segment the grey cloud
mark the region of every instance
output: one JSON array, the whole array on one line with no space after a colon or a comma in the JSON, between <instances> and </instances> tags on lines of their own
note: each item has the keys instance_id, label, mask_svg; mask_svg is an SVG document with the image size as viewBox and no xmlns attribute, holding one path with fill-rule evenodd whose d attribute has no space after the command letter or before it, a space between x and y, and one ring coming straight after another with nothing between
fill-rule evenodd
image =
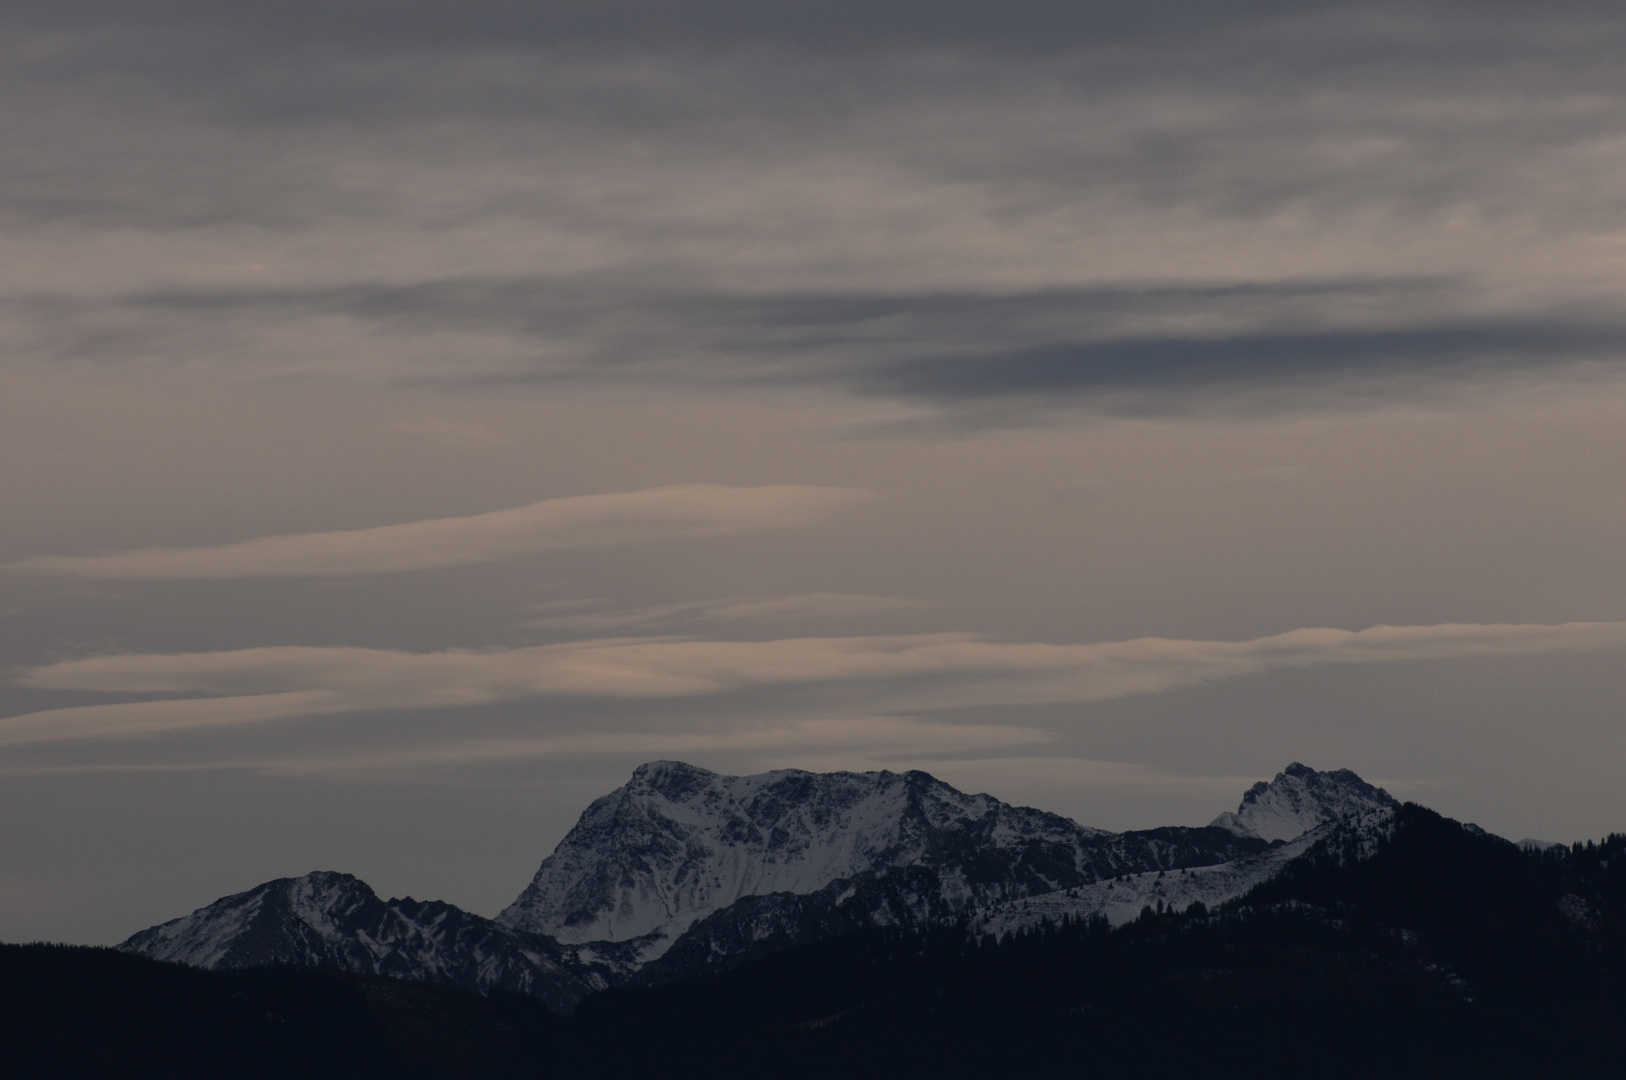
<instances>
[{"instance_id":1,"label":"grey cloud","mask_svg":"<svg viewBox=\"0 0 1626 1080\"><path fill-rule=\"evenodd\" d=\"M195 0L16 0L0 6L0 328L5 561L38 552L117 552L473 513L560 491L622 491L690 480L854 485L887 493L883 518L648 550L577 548L413 576L133 581L0 573L0 587L29 614L5 628L4 751L5 938L113 939L292 865L346 865L399 892L502 904L589 799L623 781L632 755L681 754L720 770L934 761L967 784L1116 828L1170 821L1168 773L1267 775L1290 757L1473 786L1443 811L1536 835L1576 836L1620 826L1619 626L1500 630L1430 626L1452 621L1550 623L1622 617L1620 387L1581 394L1564 379L1620 372L1626 220L1626 15L1599 3L813 2L298 0L271 5ZM1413 622L1422 636L1240 642L1287 627ZM1238 423L1235 416L1377 402L1430 406L1321 423ZM26 769L154 769L228 762L253 773L19 777ZM890 611L814 592L918 595L934 608ZM959 438L969 424L1055 422L1054 430ZM335 567L346 543L302 542L304 567ZM1174 415L1173 423L1072 423L1091 412ZM916 425L942 442L840 439ZM553 648L562 637L609 632L646 640ZM1081 790L1150 791L1134 812ZM943 628L944 612L976 637L887 638ZM535 607L574 595L614 597L601 607ZM242 572L264 549L215 551ZM1204 793L1189 820L1223 808Z\"/></svg>"},{"instance_id":2,"label":"grey cloud","mask_svg":"<svg viewBox=\"0 0 1626 1080\"><path fill-rule=\"evenodd\" d=\"M1163 413L1192 403L1192 396L1228 391L1245 393L1267 388L1291 402L1298 394L1313 401L1318 389L1348 395L1351 389L1381 399L1416 390L1416 380L1441 380L1599 359L1617 367L1626 356L1626 332L1616 329L1588 331L1565 325L1489 325L1392 331L1331 330L1313 333L1254 334L1212 339L1158 337L1087 343L1061 343L996 354L904 361L869 375L870 386L883 391L950 401L1019 397L1056 399L1100 397L1112 412Z\"/></svg>"},{"instance_id":3,"label":"grey cloud","mask_svg":"<svg viewBox=\"0 0 1626 1080\"><path fill-rule=\"evenodd\" d=\"M832 719L778 719L767 724L722 730L677 732L605 730L510 738L471 738L399 749L376 749L353 754L300 759L272 758L245 763L249 766L280 774L349 773L511 762L535 759L634 754L644 758L724 752L768 752L868 754L894 758L907 754L959 752L1026 747L1050 741L1052 735L1041 730L1009 724L942 723L911 717L879 716Z\"/></svg>"},{"instance_id":4,"label":"grey cloud","mask_svg":"<svg viewBox=\"0 0 1626 1080\"><path fill-rule=\"evenodd\" d=\"M557 498L476 515L392 524L365 529L263 537L208 547L146 549L91 556L37 556L3 567L10 570L90 579L191 580L362 575L435 569L496 560L541 551L736 534L810 525L873 497L872 493L850 489L789 485L743 488L709 484L690 484L640 491Z\"/></svg>"},{"instance_id":5,"label":"grey cloud","mask_svg":"<svg viewBox=\"0 0 1626 1080\"><path fill-rule=\"evenodd\" d=\"M466 341L455 362L428 369L402 368L396 377L466 382L620 379L630 374L673 385L824 385L957 407L1023 400L1125 413L1166 413L1230 398L1244 406L1260 396L1269 408L1308 404L1329 396L1390 400L1429 385L1532 370L1555 372L1584 363L1617 369L1626 354L1626 326L1599 319L1541 317L1419 319L1408 310L1423 300L1449 309L1467 292L1462 282L1425 278L1129 288L1053 289L1014 294L960 293L745 294L638 288L625 283L520 277L292 289L169 289L84 306L64 298L38 302L58 322L67 310L89 327L104 321L116 328L83 337L67 350L83 357L99 350L161 352L166 319L188 334L199 317L253 339L260 327L339 317L386 336L448 335ZM1401 308L1409 325L1391 328L1369 314L1374 306Z\"/></svg>"},{"instance_id":6,"label":"grey cloud","mask_svg":"<svg viewBox=\"0 0 1626 1080\"><path fill-rule=\"evenodd\" d=\"M1401 275L1388 278L1070 288L1007 292L868 292L731 293L640 287L636 281L589 275L575 280L531 275L501 278L467 277L404 283L360 283L319 287L255 289L167 289L127 294L113 303L126 309L205 314L241 311L285 315L339 314L385 322L395 320L463 329L501 327L531 334L594 327L631 313L650 312L663 335L676 330L720 336L735 327L741 346L760 347L777 332L810 344L878 337L887 332L910 338L922 327L942 326L948 339L977 333L994 341L1033 326L1105 331L1130 320L1196 316L1237 320L1313 314L1357 303L1408 298L1455 299L1467 283L1449 278Z\"/></svg>"},{"instance_id":7,"label":"grey cloud","mask_svg":"<svg viewBox=\"0 0 1626 1080\"><path fill-rule=\"evenodd\" d=\"M0 290L19 317L7 331L11 354L56 360L162 360L262 373L361 373L451 383L639 378L657 385L829 386L1020 421L1035 403L1161 414L1224 398L1237 407L1295 407L1309 400L1379 401L1484 375L1616 362L1626 321L1607 246L1623 219L1617 165L1624 85L1610 23L1500 7L1348 5L938 5L895 8L759 5L325 5L264 14L178 3L14 9L20 91L6 99L5 211L21 239L115 226L130 247L122 263L87 245L50 281ZM722 50L701 62L674 42Z\"/></svg>"},{"instance_id":8,"label":"grey cloud","mask_svg":"<svg viewBox=\"0 0 1626 1080\"><path fill-rule=\"evenodd\" d=\"M1533 19L1519 5L921 3L894 5L710 3L418 5L382 2L267 9L202 4L12 5L13 134L26 135L28 151L8 167L9 212L66 218L88 213L188 224L232 218L285 224L302 213L363 215L380 207L333 158L335 150L392 136L374 149L497 159L540 146L556 169L585 145L636 170L684 155L790 157L801 151L882 152L927 174L1006 187L1017 203L1064 199L1090 184L1129 183L1154 200L1208 199L1242 212L1301 198L1348 204L1380 193L1435 204L1465 182L1486 183L1487 139L1553 150L1612 126L1624 77L1615 63L1622 27L1579 7L1574 18L1549 4Z\"/></svg>"},{"instance_id":9,"label":"grey cloud","mask_svg":"<svg viewBox=\"0 0 1626 1080\"><path fill-rule=\"evenodd\" d=\"M1274 466L1231 475L1225 478L1225 483L1261 487L1276 487L1297 483L1304 479L1307 471L1303 466Z\"/></svg>"},{"instance_id":10,"label":"grey cloud","mask_svg":"<svg viewBox=\"0 0 1626 1080\"><path fill-rule=\"evenodd\" d=\"M1028 54L1056 52L1085 44L1197 38L1312 20L1341 20L1353 39L1369 38L1371 22L1405 25L1427 12L1467 23L1457 49L1473 49L1472 21L1550 26L1567 15L1598 11L1596 4L1557 2L1543 6L1544 19L1532 18L1528 5L1495 1L1437 0L1424 4L1243 0L1219 7L1190 0L1152 0L1131 6L1104 0L901 0L881 6L850 0L794 0L768 5L745 0L620 0L611 4L586 0L473 0L450 7L435 0L351 0L338 6L313 0L290 0L272 9L222 7L199 0L148 0L78 4L69 9L40 0L21 0L8 6L11 23L45 32L92 25L242 36L244 48L275 49L322 43L361 52L395 48L516 47L565 44L580 47L713 48L749 45L856 51L877 49L957 47Z\"/></svg>"},{"instance_id":11,"label":"grey cloud","mask_svg":"<svg viewBox=\"0 0 1626 1080\"><path fill-rule=\"evenodd\" d=\"M739 597L625 608L591 600L551 601L538 606L536 617L525 623L527 627L558 633L599 635L616 631L649 633L660 627L668 628L706 622L749 623L775 623L800 620L820 620L922 609L933 606L923 601L897 597L839 593L812 593L771 597Z\"/></svg>"},{"instance_id":12,"label":"grey cloud","mask_svg":"<svg viewBox=\"0 0 1626 1080\"><path fill-rule=\"evenodd\" d=\"M361 52L408 48L480 48L557 45L673 48L766 45L852 50L952 46L1046 52L1094 41L1178 37L1333 6L1259 1L1231 4L1221 11L1199 3L1160 0L1129 6L1107 2L1064 3L1057 0L1009 0L1005 3L903 1L881 6L841 0L819 3L802 0L765 5L744 0L688 0L684 2L557 0L542 4L520 0L472 0L452 8L432 0L355 0L339 5L293 0L273 10L229 9L196 0L145 0L135 3L82 4L67 12L61 5L23 0L8 6L11 24L47 33L93 25L243 38L242 48L263 52L321 44Z\"/></svg>"},{"instance_id":13,"label":"grey cloud","mask_svg":"<svg viewBox=\"0 0 1626 1080\"><path fill-rule=\"evenodd\" d=\"M865 714L1001 705L1099 701L1165 692L1280 670L1482 657L1511 657L1617 649L1626 643L1626 622L1529 625L1376 626L1357 632L1312 627L1242 642L1145 639L1087 644L998 643L963 634L781 639L755 642L650 638L609 639L524 648L418 654L379 649L288 646L174 655L117 654L62 661L26 671L17 683L34 689L133 694L205 694L199 697L51 709L0 719L0 744L125 737L372 711L432 709L551 698L647 700L717 697L763 688L834 689L841 695L859 694Z\"/></svg>"}]
</instances>

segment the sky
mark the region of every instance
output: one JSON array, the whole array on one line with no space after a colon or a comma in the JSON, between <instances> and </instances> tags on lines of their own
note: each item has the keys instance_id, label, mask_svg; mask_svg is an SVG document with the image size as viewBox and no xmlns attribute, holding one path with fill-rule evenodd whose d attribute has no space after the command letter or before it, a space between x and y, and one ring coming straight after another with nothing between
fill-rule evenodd
<instances>
[{"instance_id":1,"label":"sky","mask_svg":"<svg viewBox=\"0 0 1626 1080\"><path fill-rule=\"evenodd\" d=\"M1601 4L952 2L368 0L247 6L177 0L12 1L0 17L0 940L107 944L265 880L326 868L490 916L514 898L582 809L644 761L671 757L720 771L922 768L958 786L1113 829L1205 823L1291 762L1344 769L1503 836L1575 841L1626 828L1626 69L1626 14Z\"/></svg>"}]
</instances>

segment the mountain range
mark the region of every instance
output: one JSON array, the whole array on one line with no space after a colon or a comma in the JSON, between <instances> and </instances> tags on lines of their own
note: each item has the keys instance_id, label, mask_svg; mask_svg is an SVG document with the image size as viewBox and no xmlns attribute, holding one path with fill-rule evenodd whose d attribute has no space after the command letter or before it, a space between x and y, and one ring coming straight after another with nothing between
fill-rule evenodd
<instances>
[{"instance_id":1,"label":"mountain range","mask_svg":"<svg viewBox=\"0 0 1626 1080\"><path fill-rule=\"evenodd\" d=\"M1576 845L1508 841L1389 795L1352 774L1290 766L1209 825L1113 833L953 789L925 774L780 772L737 778L658 761L591 806L517 899L493 920L438 902L382 898L352 876L329 872L270 882L134 936L122 949L0 944L0 1077L213 1077L629 1080L688 1075L803 1078L929 1076L937 1080L1080 1073L1112 1078L1392 1077L1467 1080L1540 1076L1614 1080L1626 1046L1626 834Z\"/></svg>"},{"instance_id":2,"label":"mountain range","mask_svg":"<svg viewBox=\"0 0 1626 1080\"><path fill-rule=\"evenodd\" d=\"M976 933L1000 935L1099 917L1116 926L1153 911L1214 907L1250 891L1335 834L1375 841L1390 826L1398 801L1347 770L1320 772L1297 763L1246 791L1238 807L1203 827L1174 826L1117 833L1083 826L1058 815L959 791L923 772L817 773L786 769L753 776L725 776L679 762L640 765L625 785L592 803L514 902L491 920L442 902L381 898L354 876L325 871L268 882L132 936L121 951L216 971L279 965L386 975L478 991L518 991L566 1013L589 994L615 986L658 984L731 967L778 951L874 929L964 925Z\"/></svg>"}]
</instances>

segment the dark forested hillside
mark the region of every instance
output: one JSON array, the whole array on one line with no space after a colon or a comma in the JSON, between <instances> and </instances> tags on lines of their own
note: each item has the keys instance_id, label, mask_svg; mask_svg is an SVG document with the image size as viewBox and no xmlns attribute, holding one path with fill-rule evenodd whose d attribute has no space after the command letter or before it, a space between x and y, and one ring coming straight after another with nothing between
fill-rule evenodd
<instances>
[{"instance_id":1,"label":"dark forested hillside","mask_svg":"<svg viewBox=\"0 0 1626 1080\"><path fill-rule=\"evenodd\" d=\"M555 1017L527 998L472 994L372 977L283 970L204 973L98 950L8 947L0 951L5 1075L66 1075L65 1068L113 1075L368 1076L1017 1076L1057 1068L1100 1077L1273 1076L1353 1077L1618 1076L1626 1047L1626 839L1532 853L1409 805L1384 837L1348 835L1324 844L1240 901L1217 911L1156 912L1115 931L1099 921L1050 927L994 941L949 925L918 932L862 931L816 946L793 949L705 978L591 996L570 1018Z\"/></svg>"},{"instance_id":2,"label":"dark forested hillside","mask_svg":"<svg viewBox=\"0 0 1626 1080\"><path fill-rule=\"evenodd\" d=\"M535 1077L538 1062L570 1059L573 1047L561 1021L531 997L503 993L483 997L450 988L372 976L281 968L213 973L102 949L38 945L0 945L0 1077L324 1078L471 1078Z\"/></svg>"},{"instance_id":3,"label":"dark forested hillside","mask_svg":"<svg viewBox=\"0 0 1626 1080\"><path fill-rule=\"evenodd\" d=\"M1626 998L1626 836L1570 850L1533 854L1412 805L1397 816L1393 836L1367 855L1334 842L1222 912L1151 913L1114 932L1101 923L1057 927L996 942L973 942L951 927L917 935L872 934L772 957L732 973L686 984L605 994L583 1003L575 1029L595 1044L617 1029L648 1031L649 1042L616 1047L622 1075L641 1075L662 1057L705 1058L745 1072L765 1054L786 1063L787 1076L823 1076L855 1060L874 1070L964 1076L1016 1075L1070 1062L1101 1076L1339 1076L1618 1076L1626 1045L1619 1021Z\"/></svg>"}]
</instances>

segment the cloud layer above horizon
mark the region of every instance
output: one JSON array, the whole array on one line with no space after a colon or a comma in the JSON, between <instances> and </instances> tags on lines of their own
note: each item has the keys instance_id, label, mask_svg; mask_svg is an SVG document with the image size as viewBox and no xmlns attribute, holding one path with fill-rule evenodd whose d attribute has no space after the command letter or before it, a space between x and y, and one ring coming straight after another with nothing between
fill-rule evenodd
<instances>
[{"instance_id":1,"label":"cloud layer above horizon","mask_svg":"<svg viewBox=\"0 0 1626 1080\"><path fill-rule=\"evenodd\" d=\"M367 575L444 568L557 549L629 544L789 528L808 524L867 499L869 492L790 485L738 488L712 484L689 484L636 492L555 498L520 507L455 518L443 518L353 530L266 537L201 548L155 548L93 556L32 556L4 569L78 578L168 580Z\"/></svg>"},{"instance_id":2,"label":"cloud layer above horizon","mask_svg":"<svg viewBox=\"0 0 1626 1080\"><path fill-rule=\"evenodd\" d=\"M0 288L12 354L48 362L221 364L265 374L554 387L627 381L692 392L721 387L830 388L984 426L1043 422L1058 410L1137 415L1344 408L1451 394L1490 379L1617 377L1626 335L1618 278L1621 22L1588 5L1545 6L1542 14L1453 4L1227 5L1223 18L1189 3L1125 13L1105 4L1034 3L994 20L990 5L903 6L887 15L806 7L617 5L621 15L483 1L452 17L415 5L361 3L269 23L197 4L94 5L70 18L27 4L11 12L11 125L28 133L0 162L13 238L33 271Z\"/></svg>"},{"instance_id":3,"label":"cloud layer above horizon","mask_svg":"<svg viewBox=\"0 0 1626 1080\"><path fill-rule=\"evenodd\" d=\"M1626 663L1626 68L1626 16L1590 3L971 2L294 0L271 7L166 0L14 1L0 12L0 756L0 936L109 940L277 872L338 865L389 889L481 907L511 892L580 809L647 756L683 756L712 769L928 767L963 785L1112 827L1205 821L1292 759L1383 777L1485 827L1564 840L1626 826Z\"/></svg>"},{"instance_id":4,"label":"cloud layer above horizon","mask_svg":"<svg viewBox=\"0 0 1626 1080\"><path fill-rule=\"evenodd\" d=\"M122 694L207 696L48 710L0 720L0 744L127 736L300 717L387 710L451 708L550 698L670 699L734 694L767 687L798 689L803 710L811 702L830 708L817 692L822 688L850 700L857 691L865 709L904 712L982 705L1025 705L1094 701L1161 692L1283 669L1482 657L1507 657L1626 648L1626 622L1547 625L1376 626L1359 632L1308 628L1245 642L1146 640L1074 645L992 642L961 634L736 641L613 639L529 648L420 654L357 648L269 647L232 652L167 655L123 654L66 660L33 669L16 680L27 689ZM1018 742L1030 733L1014 728Z\"/></svg>"}]
</instances>

